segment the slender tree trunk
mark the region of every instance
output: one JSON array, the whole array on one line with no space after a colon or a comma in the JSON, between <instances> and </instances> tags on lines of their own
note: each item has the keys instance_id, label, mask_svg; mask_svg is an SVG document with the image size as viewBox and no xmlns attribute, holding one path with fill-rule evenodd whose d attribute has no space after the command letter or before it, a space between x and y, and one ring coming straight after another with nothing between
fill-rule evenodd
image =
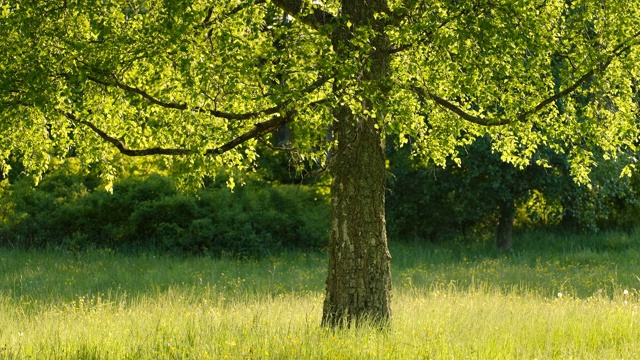
<instances>
[{"instance_id":1,"label":"slender tree trunk","mask_svg":"<svg viewBox=\"0 0 640 360\"><path fill-rule=\"evenodd\" d=\"M499 208L499 217L496 235L496 245L501 250L510 250L512 247L512 233L516 211L515 200L511 199L500 203Z\"/></svg>"},{"instance_id":2,"label":"slender tree trunk","mask_svg":"<svg viewBox=\"0 0 640 360\"><path fill-rule=\"evenodd\" d=\"M391 316L390 301L391 282L390 259L387 243L385 216L386 163L383 131L384 123L383 103L388 93L385 83L389 75L389 63L388 40L384 32L383 25L374 23L374 14L386 8L386 0L342 0L342 10L356 28L360 26L371 26L376 35L370 38L374 49L365 54L354 54L349 42L353 29L343 28L334 34L333 43L335 51L346 62L351 61L355 55L361 58L361 72L355 76L374 86L359 93L360 104L365 111L355 115L349 106L343 105L334 109L335 122L333 132L336 142L332 154L331 169L333 176L331 191L332 206L329 251L329 266L322 320L324 326L350 326L362 320L371 320L382 325L388 322ZM333 90L338 92L342 90L339 85Z\"/></svg>"}]
</instances>

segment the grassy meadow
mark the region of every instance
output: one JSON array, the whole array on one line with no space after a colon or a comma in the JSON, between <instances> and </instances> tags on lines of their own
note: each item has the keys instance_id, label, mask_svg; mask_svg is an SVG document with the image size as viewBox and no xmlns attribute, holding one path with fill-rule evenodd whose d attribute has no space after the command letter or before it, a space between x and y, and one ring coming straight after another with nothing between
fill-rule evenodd
<instances>
[{"instance_id":1,"label":"grassy meadow","mask_svg":"<svg viewBox=\"0 0 640 360\"><path fill-rule=\"evenodd\" d=\"M564 236L534 233L517 236L515 250L507 254L496 251L491 245L432 244L392 245L394 287L392 327L381 331L363 324L355 329L330 330L319 327L327 259L323 254L292 252L256 260L220 259L143 254L123 254L105 250L83 252L0 250L0 359L562 359L640 359L640 232L582 236Z\"/></svg>"}]
</instances>

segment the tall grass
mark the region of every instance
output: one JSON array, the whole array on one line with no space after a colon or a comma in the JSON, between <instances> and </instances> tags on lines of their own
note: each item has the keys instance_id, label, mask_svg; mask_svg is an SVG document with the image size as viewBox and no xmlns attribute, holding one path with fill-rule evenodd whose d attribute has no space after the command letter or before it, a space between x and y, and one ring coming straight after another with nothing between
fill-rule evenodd
<instances>
[{"instance_id":1,"label":"tall grass","mask_svg":"<svg viewBox=\"0 0 640 360\"><path fill-rule=\"evenodd\" d=\"M518 238L515 252L507 254L494 251L491 246L437 245L392 245L394 288L392 326L383 332L366 324L352 329L330 330L319 327L326 262L323 254L288 253L258 260L167 257L150 254L132 255L103 251L77 253L48 251L0 250L0 359L280 359L284 358L337 359L494 359L601 358L630 359L640 358L640 280L638 233L626 234L602 234L595 237L566 237L529 233Z\"/></svg>"}]
</instances>

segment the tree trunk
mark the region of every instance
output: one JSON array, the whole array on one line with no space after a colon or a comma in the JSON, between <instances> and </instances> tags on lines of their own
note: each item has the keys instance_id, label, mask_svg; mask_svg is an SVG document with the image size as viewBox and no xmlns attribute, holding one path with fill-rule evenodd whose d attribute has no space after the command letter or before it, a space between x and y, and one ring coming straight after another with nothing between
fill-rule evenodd
<instances>
[{"instance_id":1,"label":"tree trunk","mask_svg":"<svg viewBox=\"0 0 640 360\"><path fill-rule=\"evenodd\" d=\"M361 72L356 77L371 85L367 88L357 90L358 100L364 112L357 114L347 105L338 106L334 111L335 122L333 128L335 141L330 168L333 175L331 189L331 222L329 250L329 266L322 320L323 325L333 327L354 325L363 320L370 320L383 326L391 319L390 296L391 287L390 256L387 245L385 214L386 163L383 131L384 127L384 102L388 93L385 83L389 75L389 64L388 39L384 33L384 25L375 23L374 14L386 8L386 0L342 0L342 10L356 28L360 26L371 26L376 34L370 40L374 49L364 53L352 52L353 48L349 41L353 30L344 27L336 32L333 39L334 51L347 63L356 57L362 65ZM342 89L338 83L333 89L340 94Z\"/></svg>"},{"instance_id":2,"label":"tree trunk","mask_svg":"<svg viewBox=\"0 0 640 360\"><path fill-rule=\"evenodd\" d=\"M514 199L511 199L500 203L499 208L499 217L496 235L496 244L499 250L510 250L512 247L512 232L514 223L516 208Z\"/></svg>"},{"instance_id":3,"label":"tree trunk","mask_svg":"<svg viewBox=\"0 0 640 360\"><path fill-rule=\"evenodd\" d=\"M391 287L390 256L387 245L384 192L386 179L385 166L385 156L380 134L371 120L359 124L343 123L335 129L338 142L332 169L334 174L331 190L331 228L329 248L329 269L326 284L326 297L324 302L322 324L329 326L348 326L359 320L368 319L378 322L387 322L390 318L390 293Z\"/></svg>"}]
</instances>

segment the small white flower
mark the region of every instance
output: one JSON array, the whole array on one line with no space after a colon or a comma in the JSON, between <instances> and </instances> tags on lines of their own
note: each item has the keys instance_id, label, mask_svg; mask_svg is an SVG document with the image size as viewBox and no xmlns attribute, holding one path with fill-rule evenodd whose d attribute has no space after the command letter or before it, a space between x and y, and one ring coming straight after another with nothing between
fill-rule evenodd
<instances>
[{"instance_id":1,"label":"small white flower","mask_svg":"<svg viewBox=\"0 0 640 360\"><path fill-rule=\"evenodd\" d=\"M627 289L626 288L623 292L624 295L628 295L628 293L629 293Z\"/></svg>"},{"instance_id":2,"label":"small white flower","mask_svg":"<svg viewBox=\"0 0 640 360\"><path fill-rule=\"evenodd\" d=\"M557 297L560 298L564 295L560 292L558 292Z\"/></svg>"}]
</instances>

